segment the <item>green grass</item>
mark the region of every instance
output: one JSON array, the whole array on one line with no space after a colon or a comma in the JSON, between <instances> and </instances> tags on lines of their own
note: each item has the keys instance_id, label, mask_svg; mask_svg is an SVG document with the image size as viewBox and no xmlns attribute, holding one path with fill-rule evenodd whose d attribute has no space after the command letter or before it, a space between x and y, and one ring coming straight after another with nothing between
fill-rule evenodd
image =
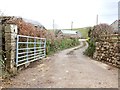
<instances>
[{"instance_id":1,"label":"green grass","mask_svg":"<svg viewBox=\"0 0 120 90\"><path fill-rule=\"evenodd\" d=\"M46 54L49 55L50 55L58 51L62 50L73 47L79 45L79 43L78 39L62 39L61 41L55 40L56 41L51 41L47 40L46 47Z\"/></svg>"}]
</instances>

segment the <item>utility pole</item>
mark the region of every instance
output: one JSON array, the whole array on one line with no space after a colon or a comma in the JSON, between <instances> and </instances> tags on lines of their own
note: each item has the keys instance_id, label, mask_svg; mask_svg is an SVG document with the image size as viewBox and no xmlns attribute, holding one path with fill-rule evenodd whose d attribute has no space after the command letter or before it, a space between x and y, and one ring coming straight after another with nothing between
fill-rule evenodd
<instances>
[{"instance_id":1,"label":"utility pole","mask_svg":"<svg viewBox=\"0 0 120 90\"><path fill-rule=\"evenodd\" d=\"M53 31L55 32L54 22L54 18L53 21Z\"/></svg>"},{"instance_id":2,"label":"utility pole","mask_svg":"<svg viewBox=\"0 0 120 90\"><path fill-rule=\"evenodd\" d=\"M98 25L98 15L97 13L96 20L96 25Z\"/></svg>"},{"instance_id":3,"label":"utility pole","mask_svg":"<svg viewBox=\"0 0 120 90\"><path fill-rule=\"evenodd\" d=\"M71 23L71 31L73 28L73 20Z\"/></svg>"}]
</instances>

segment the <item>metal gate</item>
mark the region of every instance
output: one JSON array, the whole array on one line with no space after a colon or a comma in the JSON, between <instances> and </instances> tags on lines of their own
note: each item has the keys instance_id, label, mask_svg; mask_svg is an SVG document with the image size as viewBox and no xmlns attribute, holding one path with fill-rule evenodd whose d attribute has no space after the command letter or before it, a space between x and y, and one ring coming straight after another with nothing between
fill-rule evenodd
<instances>
[{"instance_id":1,"label":"metal gate","mask_svg":"<svg viewBox=\"0 0 120 90\"><path fill-rule=\"evenodd\" d=\"M16 65L17 67L25 64L31 62L38 60L40 60L40 59L45 57L46 55L46 39L44 38L34 37L21 35L17 35L17 41L16 56Z\"/></svg>"}]
</instances>

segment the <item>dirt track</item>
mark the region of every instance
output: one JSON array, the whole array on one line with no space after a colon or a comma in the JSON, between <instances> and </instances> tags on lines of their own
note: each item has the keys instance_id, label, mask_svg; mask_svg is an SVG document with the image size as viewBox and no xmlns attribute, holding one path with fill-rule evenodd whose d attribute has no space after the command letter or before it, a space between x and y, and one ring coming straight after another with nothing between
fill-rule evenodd
<instances>
[{"instance_id":1,"label":"dirt track","mask_svg":"<svg viewBox=\"0 0 120 90\"><path fill-rule=\"evenodd\" d=\"M76 50L72 51L74 48L69 49L59 52L43 61L42 65L41 63L40 65L38 61L37 64L20 72L20 74L14 78L12 78L10 83L6 86L8 87L17 88L25 87L23 88L44 88L42 87L49 88L118 88L118 69L112 67L107 65L93 60L83 55L83 51L84 51L86 47L83 47L83 48Z\"/></svg>"}]
</instances>

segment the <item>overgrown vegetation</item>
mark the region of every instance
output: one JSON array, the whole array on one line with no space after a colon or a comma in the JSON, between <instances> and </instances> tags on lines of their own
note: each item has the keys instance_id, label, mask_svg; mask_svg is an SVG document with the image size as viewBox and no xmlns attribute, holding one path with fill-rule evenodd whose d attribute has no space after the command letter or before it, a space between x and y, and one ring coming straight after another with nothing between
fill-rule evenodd
<instances>
[{"instance_id":1,"label":"overgrown vegetation","mask_svg":"<svg viewBox=\"0 0 120 90\"><path fill-rule=\"evenodd\" d=\"M97 40L103 35L109 35L113 33L112 27L110 25L106 24L101 24L94 26L94 27L89 29L89 33L88 36L92 39Z\"/></svg>"},{"instance_id":2,"label":"overgrown vegetation","mask_svg":"<svg viewBox=\"0 0 120 90\"><path fill-rule=\"evenodd\" d=\"M66 38L67 39L56 40L51 42L50 40L47 40L46 47L47 47L46 50L47 55L50 55L58 51L69 48L75 46L79 45L79 43L78 39L73 39L75 38L70 39Z\"/></svg>"},{"instance_id":3,"label":"overgrown vegetation","mask_svg":"<svg viewBox=\"0 0 120 90\"><path fill-rule=\"evenodd\" d=\"M90 39L87 41L89 46L88 47L85 51L84 54L90 57L93 57L93 55L95 51L95 41L91 39Z\"/></svg>"},{"instance_id":4,"label":"overgrown vegetation","mask_svg":"<svg viewBox=\"0 0 120 90\"><path fill-rule=\"evenodd\" d=\"M84 53L86 55L90 57L93 57L94 51L95 53L95 46L96 48L95 43L97 41L98 41L102 34L103 35L109 35L113 33L112 31L112 27L106 24L100 24L93 27L94 28L89 28L88 34L89 38L88 43L89 46L88 47Z\"/></svg>"}]
</instances>

